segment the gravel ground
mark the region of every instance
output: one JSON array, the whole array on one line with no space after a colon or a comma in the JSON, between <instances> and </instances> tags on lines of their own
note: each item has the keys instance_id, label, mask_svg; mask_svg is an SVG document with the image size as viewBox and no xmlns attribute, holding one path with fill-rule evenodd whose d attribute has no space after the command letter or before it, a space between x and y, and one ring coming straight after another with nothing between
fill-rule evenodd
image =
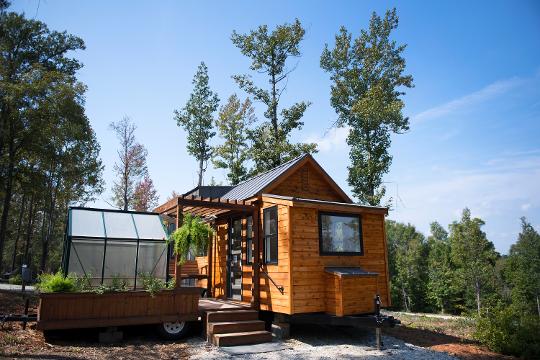
<instances>
[{"instance_id":1,"label":"gravel ground","mask_svg":"<svg viewBox=\"0 0 540 360\"><path fill-rule=\"evenodd\" d=\"M390 359L444 360L457 359L445 353L430 350L409 344L389 336L383 336L384 349L380 351L375 349L375 340L374 331L367 332L356 329L333 327L310 326L293 328L292 338L283 342L289 349L265 353L253 354L247 354L239 356L232 356L218 348L206 345L204 341L198 338L188 340L188 352L190 359L297 359Z\"/></svg>"}]
</instances>

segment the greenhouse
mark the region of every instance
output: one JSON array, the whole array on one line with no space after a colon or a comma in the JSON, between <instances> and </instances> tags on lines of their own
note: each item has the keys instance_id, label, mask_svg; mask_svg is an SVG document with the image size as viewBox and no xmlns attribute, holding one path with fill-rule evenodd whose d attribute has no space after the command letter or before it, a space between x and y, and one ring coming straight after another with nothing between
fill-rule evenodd
<instances>
[{"instance_id":1,"label":"greenhouse","mask_svg":"<svg viewBox=\"0 0 540 360\"><path fill-rule=\"evenodd\" d=\"M168 258L167 253L166 232L159 214L153 213L86 208L82 207L71 207L68 212L68 216L63 257L63 270L65 274L74 274L88 278L92 286L109 285L116 279L124 280L132 289L142 288L141 276L150 276L167 281Z\"/></svg>"}]
</instances>

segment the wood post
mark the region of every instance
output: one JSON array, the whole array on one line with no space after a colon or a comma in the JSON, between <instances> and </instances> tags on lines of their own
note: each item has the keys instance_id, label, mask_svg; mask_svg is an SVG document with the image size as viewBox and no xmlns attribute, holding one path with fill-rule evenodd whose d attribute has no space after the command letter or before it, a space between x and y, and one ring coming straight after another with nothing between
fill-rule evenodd
<instances>
[{"instance_id":1,"label":"wood post","mask_svg":"<svg viewBox=\"0 0 540 360\"><path fill-rule=\"evenodd\" d=\"M217 228L215 220L214 219L213 224L214 233L211 237L208 247L207 255L208 259L207 272L207 297L213 297L212 291L213 273L213 253L214 239L217 235Z\"/></svg>"},{"instance_id":2,"label":"wood post","mask_svg":"<svg viewBox=\"0 0 540 360\"><path fill-rule=\"evenodd\" d=\"M260 211L259 206L256 206L253 212L253 229L254 233L253 238L254 239L253 244L253 254L252 277L252 293L251 306L256 310L260 310L260 293L259 289L260 285L260 231L259 233L260 223L259 219Z\"/></svg>"},{"instance_id":3,"label":"wood post","mask_svg":"<svg viewBox=\"0 0 540 360\"><path fill-rule=\"evenodd\" d=\"M181 274L181 266L179 263L179 257L177 254L175 257L175 288L181 288L181 283L182 279ZM183 220L183 213L182 211L183 209L179 198L177 198L176 215L176 229L178 229L182 226Z\"/></svg>"}]
</instances>

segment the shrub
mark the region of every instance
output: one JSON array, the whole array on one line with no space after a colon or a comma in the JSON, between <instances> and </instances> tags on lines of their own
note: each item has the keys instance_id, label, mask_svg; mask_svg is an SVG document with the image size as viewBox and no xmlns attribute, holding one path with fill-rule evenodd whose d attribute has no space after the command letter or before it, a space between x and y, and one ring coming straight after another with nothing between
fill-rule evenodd
<instances>
[{"instance_id":1,"label":"shrub","mask_svg":"<svg viewBox=\"0 0 540 360\"><path fill-rule=\"evenodd\" d=\"M520 311L514 306L508 306L500 303L499 305L485 309L482 314L478 319L475 335L476 339L487 346L494 351L510 355L520 356L526 358L540 358L540 323L537 315L530 315Z\"/></svg>"},{"instance_id":2,"label":"shrub","mask_svg":"<svg viewBox=\"0 0 540 360\"><path fill-rule=\"evenodd\" d=\"M150 274L144 273L138 274L141 278L143 283L143 287L146 291L150 293L152 297L154 297L156 293L166 288L168 284L164 281L158 278L157 278Z\"/></svg>"},{"instance_id":3,"label":"shrub","mask_svg":"<svg viewBox=\"0 0 540 360\"><path fill-rule=\"evenodd\" d=\"M76 286L76 282L73 276L69 276L65 277L61 271L54 274L45 273L41 274L38 278L38 282L35 287L41 292L46 293L73 292L77 290Z\"/></svg>"},{"instance_id":4,"label":"shrub","mask_svg":"<svg viewBox=\"0 0 540 360\"><path fill-rule=\"evenodd\" d=\"M22 276L20 274L16 274L16 275L11 276L8 281L9 281L9 284L16 285L21 285L22 283Z\"/></svg>"}]
</instances>

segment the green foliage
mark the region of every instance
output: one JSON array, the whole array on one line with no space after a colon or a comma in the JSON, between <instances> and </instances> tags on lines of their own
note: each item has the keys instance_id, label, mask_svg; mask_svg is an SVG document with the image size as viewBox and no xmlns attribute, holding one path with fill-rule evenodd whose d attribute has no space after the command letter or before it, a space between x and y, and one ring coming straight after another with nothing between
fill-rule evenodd
<instances>
[{"instance_id":1,"label":"green foliage","mask_svg":"<svg viewBox=\"0 0 540 360\"><path fill-rule=\"evenodd\" d=\"M428 238L427 244L429 251L427 267L427 275L428 279L427 288L427 299L432 302L437 310L443 313L450 311L452 307L456 294L453 284L454 284L453 275L454 270L451 261L451 250L447 231L438 223L434 221L431 225L431 234Z\"/></svg>"},{"instance_id":2,"label":"green foliage","mask_svg":"<svg viewBox=\"0 0 540 360\"><path fill-rule=\"evenodd\" d=\"M525 315L514 305L500 304L496 306L482 309L481 315L477 320L477 326L475 334L476 339L486 345L494 351L505 354L519 356L528 359L536 359L540 358L540 322L538 317Z\"/></svg>"},{"instance_id":3,"label":"green foliage","mask_svg":"<svg viewBox=\"0 0 540 360\"><path fill-rule=\"evenodd\" d=\"M186 214L183 219L183 223L181 227L175 230L170 236L169 240L173 241L174 252L178 257L178 261L181 265L186 262L189 251L199 254L197 253L205 252L208 246L209 237L213 234L213 229L199 217L190 214Z\"/></svg>"},{"instance_id":4,"label":"green foliage","mask_svg":"<svg viewBox=\"0 0 540 360\"><path fill-rule=\"evenodd\" d=\"M389 220L386 224L389 257L392 301L394 306L402 306L406 311L417 310L421 310L424 306L426 275L426 259L427 249L424 236L417 231L415 227L409 224L404 224Z\"/></svg>"},{"instance_id":5,"label":"green foliage","mask_svg":"<svg viewBox=\"0 0 540 360\"><path fill-rule=\"evenodd\" d=\"M155 277L151 274L147 273L141 273L139 275L142 280L143 286L144 289L153 297L160 291L164 289L168 288L168 284L164 281L160 279Z\"/></svg>"},{"instance_id":6,"label":"green foliage","mask_svg":"<svg viewBox=\"0 0 540 360\"><path fill-rule=\"evenodd\" d=\"M48 293L73 292L77 290L75 281L74 277L70 276L66 276L60 271L54 274L50 273L43 273L38 277L38 281L35 285L39 292Z\"/></svg>"},{"instance_id":7,"label":"green foliage","mask_svg":"<svg viewBox=\"0 0 540 360\"><path fill-rule=\"evenodd\" d=\"M527 313L532 314L536 314L540 319L540 235L525 218L521 218L521 223L522 229L517 242L511 246L508 258L503 270L507 280L511 285L511 296L514 303L522 305L522 310Z\"/></svg>"},{"instance_id":8,"label":"green foliage","mask_svg":"<svg viewBox=\"0 0 540 360\"><path fill-rule=\"evenodd\" d=\"M37 243L25 245L25 249L32 247L43 250L35 258L39 264L28 264L41 270L58 267L60 256L59 246L67 204L88 201L101 192L103 185L101 178L103 167L99 157L100 146L84 110L86 86L77 80L76 73L83 65L71 56L78 50L84 49L84 40L64 32L52 31L42 22L25 18L24 14L2 11L0 17L0 85L1 92L0 117L0 186L2 217L0 224L0 270L4 267L2 260L5 238L32 240ZM26 225L11 229L21 211ZM29 253L26 249L18 259L29 260ZM27 209L23 211L23 198L27 201ZM10 230L16 234L6 237ZM13 246L16 256L18 250ZM32 226L39 223L43 226ZM23 229L27 233L22 236Z\"/></svg>"},{"instance_id":9,"label":"green foliage","mask_svg":"<svg viewBox=\"0 0 540 360\"><path fill-rule=\"evenodd\" d=\"M216 168L221 168L229 170L227 176L231 185L235 185L244 180L247 176L247 170L245 163L249 157L249 151L247 135L247 131L249 127L255 120L254 110L248 97L242 104L235 93L228 100L227 104L221 107L216 124L220 136L224 141L224 143L215 147L213 163Z\"/></svg>"},{"instance_id":10,"label":"green foliage","mask_svg":"<svg viewBox=\"0 0 540 360\"><path fill-rule=\"evenodd\" d=\"M266 106L265 117L269 120L260 124L254 129L248 130L248 136L252 143L251 156L255 164L252 174L260 173L275 167L304 153L312 153L316 151L316 144L291 144L289 138L293 130L300 130L303 126L301 119L310 102L298 102L287 108L279 109L279 102L281 95L285 91L289 76L295 68L287 68L287 60L291 57L300 57L300 43L303 39L305 31L297 18L294 23L279 25L270 33L266 25L262 25L246 34L238 34L235 30L231 37L233 44L239 48L242 54L252 59L250 69L256 73L268 75L269 89L258 87L254 82L250 75L236 75L232 77L242 89Z\"/></svg>"},{"instance_id":11,"label":"green foliage","mask_svg":"<svg viewBox=\"0 0 540 360\"><path fill-rule=\"evenodd\" d=\"M10 283L8 284L17 285L21 285L22 283L22 276L19 274L18 274L11 276L8 281Z\"/></svg>"},{"instance_id":12,"label":"green foliage","mask_svg":"<svg viewBox=\"0 0 540 360\"><path fill-rule=\"evenodd\" d=\"M113 275L110 280L110 283L106 283L102 284L92 291L98 294L101 294L113 292L118 292L129 291L130 289L126 280L117 275Z\"/></svg>"},{"instance_id":13,"label":"green foliage","mask_svg":"<svg viewBox=\"0 0 540 360\"><path fill-rule=\"evenodd\" d=\"M351 129L347 141L351 149L349 154L351 162L349 169L348 181L355 196L363 203L379 205L385 193L385 188L382 184L382 176L388 172L392 159L388 151L391 142L390 133L399 133L409 130L409 120L401 114L404 106L401 96L405 93L400 89L413 87L413 78L409 75L404 75L405 61L402 55L406 45L398 45L390 39L391 32L398 27L398 17L395 9L386 12L384 19L374 13L372 15L368 30L361 30L359 37L353 40L351 35L344 26L335 37L335 44L333 50L326 45L320 60L321 68L328 72L333 83L331 87L331 103L338 115L337 126L347 126Z\"/></svg>"},{"instance_id":14,"label":"green foliage","mask_svg":"<svg viewBox=\"0 0 540 360\"><path fill-rule=\"evenodd\" d=\"M216 93L212 92L209 86L209 81L208 70L204 62L201 62L194 77L192 82L194 88L187 103L181 111L175 110L175 117L178 126L180 126L187 132L187 151L199 162L199 175L198 186L202 186L203 176L206 169L207 161L212 157L212 148L210 144L210 139L216 135L213 129L213 113L218 109L219 99Z\"/></svg>"},{"instance_id":15,"label":"green foliage","mask_svg":"<svg viewBox=\"0 0 540 360\"><path fill-rule=\"evenodd\" d=\"M493 243L487 239L486 235L480 228L486 223L478 218L471 218L470 210L466 208L463 211L461 221L454 221L450 226L450 233L449 237L451 248L451 256L452 262L455 266L455 280L457 285L465 289L468 301L476 304L477 313L480 313L482 300L493 288L495 278L494 267L498 255L495 251Z\"/></svg>"}]
</instances>

